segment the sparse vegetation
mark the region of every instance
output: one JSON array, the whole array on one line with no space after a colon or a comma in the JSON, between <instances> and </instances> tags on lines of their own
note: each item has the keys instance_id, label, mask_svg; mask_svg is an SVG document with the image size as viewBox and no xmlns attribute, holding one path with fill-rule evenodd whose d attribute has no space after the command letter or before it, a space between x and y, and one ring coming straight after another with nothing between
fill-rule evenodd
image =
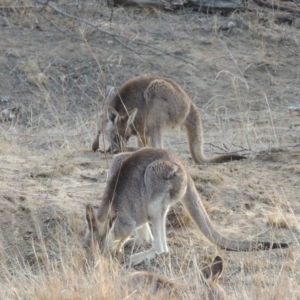
<instances>
[{"instance_id":1,"label":"sparse vegetation","mask_svg":"<svg viewBox=\"0 0 300 300\"><path fill-rule=\"evenodd\" d=\"M279 228L290 228L291 226L290 221L287 219L283 217L281 213L274 213L268 216L268 221L269 225Z\"/></svg>"},{"instance_id":2,"label":"sparse vegetation","mask_svg":"<svg viewBox=\"0 0 300 300\"><path fill-rule=\"evenodd\" d=\"M106 90L107 85L118 87L131 77L145 75L162 75L172 78L184 88L201 111L205 141L204 149L210 155L233 151L248 156L247 160L220 165L196 165L190 158L184 130L170 131L165 138L165 146L184 158L213 221L219 231L233 238L247 237L254 240L278 240L292 244L288 250L246 253L227 252L212 245L202 236L182 208L176 208L169 217L168 238L170 253L136 268L164 275L176 282L185 283L198 282L200 263L219 254L224 258L226 267L220 281L230 299L300 299L299 225L300 219L299 186L299 163L300 153L299 116L289 113L288 107L299 105L300 67L300 34L297 18L291 23L281 22L276 10L254 7L252 11L236 12L227 16L203 14L186 10L170 13L154 9L109 7L99 2L54 2L59 9L86 20L117 36L104 34L95 28L55 13L48 7L37 6L33 1L25 0L19 1L1 0L0 8L0 112L8 109L14 115L0 119L0 166L1 176L0 205L0 299L160 299L146 286L132 286L126 280L129 271L109 256L99 256L93 265L87 265L82 240L85 231L84 208L87 203L98 204L104 188L112 156L90 151L95 132L97 115L107 97ZM196 291L183 291L182 299L197 299L200 283ZM127 247L124 256L138 250ZM175 296L162 294L161 299L174 299Z\"/></svg>"}]
</instances>

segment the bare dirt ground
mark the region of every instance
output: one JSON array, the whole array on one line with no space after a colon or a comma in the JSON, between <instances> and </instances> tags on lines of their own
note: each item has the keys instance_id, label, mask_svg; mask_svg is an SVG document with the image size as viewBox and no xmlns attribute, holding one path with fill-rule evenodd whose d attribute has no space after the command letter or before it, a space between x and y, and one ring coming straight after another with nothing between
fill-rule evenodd
<instances>
[{"instance_id":1,"label":"bare dirt ground","mask_svg":"<svg viewBox=\"0 0 300 300\"><path fill-rule=\"evenodd\" d=\"M135 76L156 74L172 78L182 86L196 103L202 115L207 156L233 150L247 156L247 160L217 165L197 165L191 160L184 129L180 128L166 134L164 145L185 160L215 226L227 237L278 241L291 243L290 249L251 253L224 252L208 242L190 221L180 228L169 219L168 241L171 254L137 267L159 273L181 282L193 280L199 264L204 258L220 254L226 263L221 282L230 299L300 299L300 262L299 258L300 218L299 188L300 184L300 116L289 113L288 106L300 105L300 18L292 24L278 24L273 20L276 12L259 8L255 11L236 13L228 16L208 15L187 11L168 13L152 9L130 8L109 8L98 2L55 3L61 10L85 19L116 36L106 35L80 22L61 16L49 8L36 7L30 2L2 2L0 12L0 110L17 107L19 112L14 120L0 122L0 217L1 299L126 299L124 291L117 294L117 287L107 281L105 286L114 287L105 294L102 283L102 294L87 294L87 290L95 288L72 279L57 283L46 278L47 284L33 285L42 282L43 266L61 264L79 269L85 260L81 240L85 230L85 205L90 202L96 207L100 202L112 156L91 152L91 146L96 130L96 116L105 98L107 85L118 87L125 81ZM188 295L186 299L197 298L197 293Z\"/></svg>"}]
</instances>

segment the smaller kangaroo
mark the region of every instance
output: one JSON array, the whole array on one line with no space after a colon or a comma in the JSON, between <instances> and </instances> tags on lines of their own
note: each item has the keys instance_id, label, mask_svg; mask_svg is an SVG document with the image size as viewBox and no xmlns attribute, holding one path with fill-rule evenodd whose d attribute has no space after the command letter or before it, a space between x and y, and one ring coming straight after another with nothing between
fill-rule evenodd
<instances>
[{"instance_id":1,"label":"smaller kangaroo","mask_svg":"<svg viewBox=\"0 0 300 300\"><path fill-rule=\"evenodd\" d=\"M124 244L136 231L136 239L138 243L146 243L152 245L152 249L131 256L127 261L127 265L136 265L147 259L152 259L157 255L168 251L166 239L166 216L170 206L179 201L183 203L192 219L203 233L211 242L224 249L236 251L248 251L281 248L287 248L289 244L283 243L262 242L256 241L237 241L226 238L215 229L202 203L192 179L179 157L167 150L151 148L143 148L135 152L118 154L114 157L104 194L96 215L90 203L86 207L86 218L88 226L84 239L85 245L88 251L93 249L94 242L98 244L101 251L107 248L113 250L117 256L121 253ZM113 249L113 241L117 241L117 246ZM152 232L150 231L149 222L152 226Z\"/></svg>"},{"instance_id":2,"label":"smaller kangaroo","mask_svg":"<svg viewBox=\"0 0 300 300\"><path fill-rule=\"evenodd\" d=\"M128 277L130 281L135 289L138 288L135 286L141 285L141 289L145 287L145 284L151 288L150 292L155 295L157 294L164 296L166 294L177 297L175 299L180 299L186 292L197 293L198 299L219 300L223 300L227 299L226 293L222 287L220 286L218 281L223 271L223 261L220 256L216 256L211 264L204 262L201 263L201 267L202 279L200 283L202 290L197 289L199 285L197 283L189 284L177 283L164 276L158 274L152 273L145 271L139 271L131 273ZM186 300L186 296L181 298Z\"/></svg>"},{"instance_id":3,"label":"smaller kangaroo","mask_svg":"<svg viewBox=\"0 0 300 300\"><path fill-rule=\"evenodd\" d=\"M210 158L206 157L203 151L203 135L201 117L198 109L184 90L176 83L171 79L160 77L138 77L128 81L123 85L113 97L109 99L100 116L98 123L98 131L92 146L92 148L95 152L99 147L99 137L102 132L111 144L108 150L114 153L125 151L128 139L132 136L137 136L138 140L140 146L149 146L150 142L152 147L163 149L163 130L170 128L174 128L175 126L184 125L187 131L189 146L193 160L197 163L220 163L235 160L244 159L245 157L235 154L226 154Z\"/></svg>"}]
</instances>

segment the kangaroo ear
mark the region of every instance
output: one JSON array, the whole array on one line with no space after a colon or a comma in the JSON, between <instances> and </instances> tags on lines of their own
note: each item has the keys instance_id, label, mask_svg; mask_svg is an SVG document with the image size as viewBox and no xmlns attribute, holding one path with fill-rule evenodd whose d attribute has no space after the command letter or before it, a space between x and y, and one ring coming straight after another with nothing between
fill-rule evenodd
<instances>
[{"instance_id":1,"label":"kangaroo ear","mask_svg":"<svg viewBox=\"0 0 300 300\"><path fill-rule=\"evenodd\" d=\"M110 107L109 107L107 111L107 119L114 124L116 124L117 123L119 118L119 114L114 108Z\"/></svg>"},{"instance_id":2,"label":"kangaroo ear","mask_svg":"<svg viewBox=\"0 0 300 300\"><path fill-rule=\"evenodd\" d=\"M94 232L94 233L98 231L97 221L95 213L93 208L91 204L87 204L86 209L86 220L88 224L88 228L90 232Z\"/></svg>"},{"instance_id":3,"label":"kangaroo ear","mask_svg":"<svg viewBox=\"0 0 300 300\"><path fill-rule=\"evenodd\" d=\"M130 113L129 111L127 123L127 127L134 122L136 115L138 111L138 108L133 109Z\"/></svg>"},{"instance_id":4,"label":"kangaroo ear","mask_svg":"<svg viewBox=\"0 0 300 300\"><path fill-rule=\"evenodd\" d=\"M212 263L211 269L212 273L212 282L217 282L223 271L223 261L221 257L217 255Z\"/></svg>"}]
</instances>

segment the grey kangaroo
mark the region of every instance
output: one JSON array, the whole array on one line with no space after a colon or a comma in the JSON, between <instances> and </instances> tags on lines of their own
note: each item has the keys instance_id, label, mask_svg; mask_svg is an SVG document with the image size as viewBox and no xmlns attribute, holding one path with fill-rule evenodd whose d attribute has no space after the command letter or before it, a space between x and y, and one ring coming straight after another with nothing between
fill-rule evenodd
<instances>
[{"instance_id":1,"label":"grey kangaroo","mask_svg":"<svg viewBox=\"0 0 300 300\"><path fill-rule=\"evenodd\" d=\"M145 286L150 286L150 293L153 295L163 296L158 299L165 299L166 294L172 296L176 299L186 299L186 292L193 294L196 293L198 299L217 300L223 300L227 299L226 293L222 287L220 286L218 281L223 271L223 261L220 256L216 256L212 262L213 263L202 262L200 268L201 268L202 278L200 282L190 284L178 283L164 276L158 274L145 271L138 271L131 273L128 277L129 281L133 286L136 291L139 287L143 290Z\"/></svg>"},{"instance_id":2,"label":"grey kangaroo","mask_svg":"<svg viewBox=\"0 0 300 300\"><path fill-rule=\"evenodd\" d=\"M187 131L189 146L192 157L196 163L220 163L228 161L243 159L245 157L235 154L228 154L217 156L210 158L206 157L203 151L203 134L200 114L196 106L184 90L176 83L171 79L160 77L137 77L126 82L106 104L100 116L98 123L98 131L92 146L92 148L95 152L99 147L99 137L102 132L110 142L110 146L108 150L114 153L126 150L126 143L131 136L137 136L140 146L149 146L151 141L151 146L157 148L163 148L163 131L168 128L172 128L179 125L184 125Z\"/></svg>"},{"instance_id":3,"label":"grey kangaroo","mask_svg":"<svg viewBox=\"0 0 300 300\"><path fill-rule=\"evenodd\" d=\"M170 206L179 201L183 203L192 219L203 233L211 242L224 249L236 251L245 251L262 250L278 248L287 248L289 244L283 243L262 242L256 241L239 241L226 238L215 229L202 203L192 179L179 157L167 150L152 148L143 148L135 152L119 154L114 157L107 183L102 200L96 215L90 203L86 207L86 218L88 226L84 239L86 248L93 250L96 241L102 251L107 247L117 255L121 253L124 244L136 231L136 241L153 245L151 249L134 255L129 258L127 265L136 265L147 259L152 259L157 255L168 251L166 239L166 215ZM116 247L113 249L113 241L117 241ZM152 234L150 230L149 222L152 226Z\"/></svg>"}]
</instances>

